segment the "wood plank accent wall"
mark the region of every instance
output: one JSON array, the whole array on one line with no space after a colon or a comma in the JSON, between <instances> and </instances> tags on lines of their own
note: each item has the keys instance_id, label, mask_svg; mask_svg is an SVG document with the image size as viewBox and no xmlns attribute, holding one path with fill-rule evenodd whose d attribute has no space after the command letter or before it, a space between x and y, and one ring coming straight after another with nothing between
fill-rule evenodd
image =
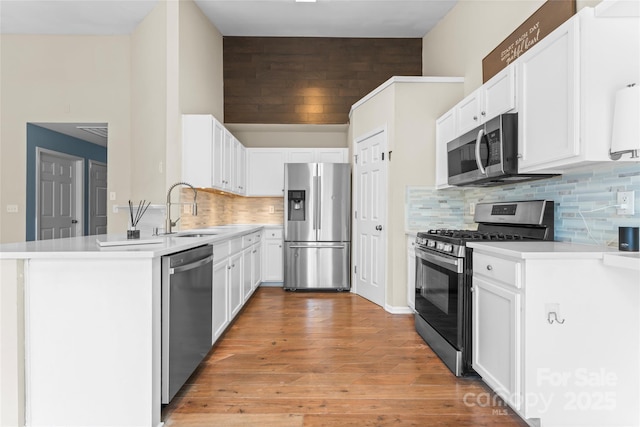
<instances>
[{"instance_id":1,"label":"wood plank accent wall","mask_svg":"<svg viewBox=\"0 0 640 427\"><path fill-rule=\"evenodd\" d=\"M223 53L224 71L224 123L306 124L348 124L348 113L353 104L392 76L420 76L422 71L422 39L340 38L235 37L225 37Z\"/></svg>"}]
</instances>

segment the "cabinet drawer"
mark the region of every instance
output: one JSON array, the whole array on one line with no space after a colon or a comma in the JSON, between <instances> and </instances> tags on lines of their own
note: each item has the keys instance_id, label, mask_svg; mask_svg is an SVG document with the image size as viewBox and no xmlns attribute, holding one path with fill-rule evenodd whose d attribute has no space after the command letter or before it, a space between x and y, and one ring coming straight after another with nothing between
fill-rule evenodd
<instances>
[{"instance_id":1,"label":"cabinet drawer","mask_svg":"<svg viewBox=\"0 0 640 427\"><path fill-rule=\"evenodd\" d=\"M488 255L474 251L473 256L473 274L475 275L484 277L492 280L501 282L512 287L521 288L520 273L520 263L513 261Z\"/></svg>"},{"instance_id":2,"label":"cabinet drawer","mask_svg":"<svg viewBox=\"0 0 640 427\"><path fill-rule=\"evenodd\" d=\"M224 242L218 243L213 245L213 259L214 263L222 260L227 258L229 255L229 245L228 240Z\"/></svg>"},{"instance_id":3,"label":"cabinet drawer","mask_svg":"<svg viewBox=\"0 0 640 427\"><path fill-rule=\"evenodd\" d=\"M252 246L252 245L261 241L261 232L256 232L243 236L242 239L242 247L245 248Z\"/></svg>"},{"instance_id":4,"label":"cabinet drawer","mask_svg":"<svg viewBox=\"0 0 640 427\"><path fill-rule=\"evenodd\" d=\"M283 230L281 229L266 229L265 228L264 233L265 238L270 239L282 239L283 235Z\"/></svg>"},{"instance_id":5,"label":"cabinet drawer","mask_svg":"<svg viewBox=\"0 0 640 427\"><path fill-rule=\"evenodd\" d=\"M253 237L254 235L252 242L254 244L259 243L262 241L262 237L264 233L264 230L261 230L261 231L253 233Z\"/></svg>"}]
</instances>

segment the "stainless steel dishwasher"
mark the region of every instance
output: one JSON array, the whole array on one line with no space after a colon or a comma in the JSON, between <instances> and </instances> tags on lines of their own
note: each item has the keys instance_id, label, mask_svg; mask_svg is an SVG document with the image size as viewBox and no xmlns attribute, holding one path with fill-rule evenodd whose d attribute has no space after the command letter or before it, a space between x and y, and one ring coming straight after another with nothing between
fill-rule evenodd
<instances>
[{"instance_id":1,"label":"stainless steel dishwasher","mask_svg":"<svg viewBox=\"0 0 640 427\"><path fill-rule=\"evenodd\" d=\"M207 245L162 257L162 368L162 403L168 404L210 350L212 345L212 278L213 246Z\"/></svg>"}]
</instances>

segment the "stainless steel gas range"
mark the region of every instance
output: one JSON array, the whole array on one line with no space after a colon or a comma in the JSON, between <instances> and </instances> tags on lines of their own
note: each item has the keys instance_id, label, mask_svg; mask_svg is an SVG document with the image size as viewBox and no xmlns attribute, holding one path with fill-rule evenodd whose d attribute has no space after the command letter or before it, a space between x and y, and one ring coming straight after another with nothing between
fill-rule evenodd
<instances>
[{"instance_id":1,"label":"stainless steel gas range","mask_svg":"<svg viewBox=\"0 0 640 427\"><path fill-rule=\"evenodd\" d=\"M474 374L471 363L472 275L472 250L466 247L466 242L479 240L494 241L554 240L554 201L540 200L529 201L490 203L481 203L476 206L474 220L477 224L477 230L457 230L441 229L419 232L416 239L415 318L416 330L455 375L460 376Z\"/></svg>"}]
</instances>

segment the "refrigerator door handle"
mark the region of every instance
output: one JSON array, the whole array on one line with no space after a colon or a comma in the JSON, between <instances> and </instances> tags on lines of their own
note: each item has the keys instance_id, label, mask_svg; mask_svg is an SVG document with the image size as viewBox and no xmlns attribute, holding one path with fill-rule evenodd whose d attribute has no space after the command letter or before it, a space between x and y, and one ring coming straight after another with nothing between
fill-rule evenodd
<instances>
[{"instance_id":1,"label":"refrigerator door handle","mask_svg":"<svg viewBox=\"0 0 640 427\"><path fill-rule=\"evenodd\" d=\"M318 178L317 176L313 176L313 190L314 205L313 214L312 229L315 230L317 229L318 212L317 205L318 198L317 194L318 184Z\"/></svg>"},{"instance_id":2,"label":"refrigerator door handle","mask_svg":"<svg viewBox=\"0 0 640 427\"><path fill-rule=\"evenodd\" d=\"M319 176L315 179L317 179L317 203L316 207L317 217L317 229L319 230L321 229L322 205L321 207L322 199L322 181L321 176Z\"/></svg>"}]
</instances>

